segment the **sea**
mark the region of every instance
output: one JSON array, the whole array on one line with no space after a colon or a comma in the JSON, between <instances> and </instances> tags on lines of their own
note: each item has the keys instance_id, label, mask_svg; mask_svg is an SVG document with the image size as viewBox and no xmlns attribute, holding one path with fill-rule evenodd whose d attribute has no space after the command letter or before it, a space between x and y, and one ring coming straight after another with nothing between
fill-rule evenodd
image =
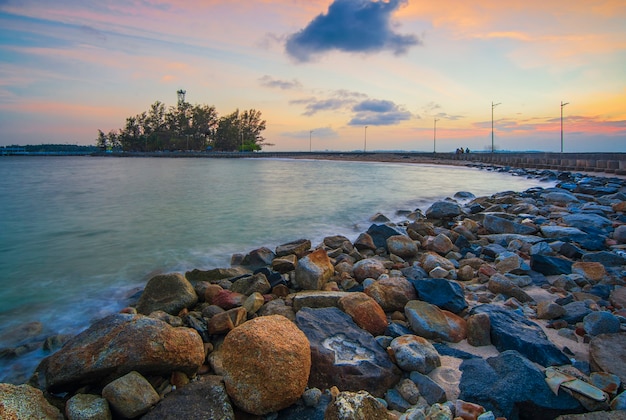
<instances>
[{"instance_id":1,"label":"sea","mask_svg":"<svg viewBox=\"0 0 626 420\"><path fill-rule=\"evenodd\" d=\"M326 236L343 235L353 240L371 225L370 218L380 212L396 222L402 220L399 210L425 210L434 202L464 190L480 196L508 190L521 191L537 186L553 186L539 180L472 168L421 164L255 158L149 158L0 156L0 382L19 383L27 378L47 352L40 347L28 348L19 357L2 351L27 343L18 333L26 324L35 323L37 340L56 334L76 334L98 319L120 310L155 274L230 266L231 256L265 246L272 249L281 244L303 238L310 239L315 247Z\"/></svg>"}]
</instances>

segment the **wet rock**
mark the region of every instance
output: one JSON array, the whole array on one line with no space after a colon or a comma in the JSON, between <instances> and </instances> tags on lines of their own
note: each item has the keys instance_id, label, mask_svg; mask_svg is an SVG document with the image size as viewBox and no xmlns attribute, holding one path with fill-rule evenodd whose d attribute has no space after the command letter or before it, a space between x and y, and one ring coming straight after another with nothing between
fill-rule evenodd
<instances>
[{"instance_id":1,"label":"wet rock","mask_svg":"<svg viewBox=\"0 0 626 420\"><path fill-rule=\"evenodd\" d=\"M431 252L427 252L421 257L420 262L423 268L426 272L430 272L436 267L440 267L446 270L450 271L455 269L454 264L446 258L439 255L439 254Z\"/></svg>"},{"instance_id":2,"label":"wet rock","mask_svg":"<svg viewBox=\"0 0 626 420\"><path fill-rule=\"evenodd\" d=\"M491 340L493 344L499 351L516 350L527 358L543 366L562 365L571 363L569 358L551 342L541 328L536 324L530 321L516 311L503 308L494 304L485 304L474 308L469 314L486 313L490 317L491 329Z\"/></svg>"},{"instance_id":3,"label":"wet rock","mask_svg":"<svg viewBox=\"0 0 626 420\"><path fill-rule=\"evenodd\" d=\"M363 391L353 392L345 391L339 393L335 399L329 404L324 415L324 420L350 420L381 419L387 418L387 410L383 404L367 392Z\"/></svg>"},{"instance_id":4,"label":"wet rock","mask_svg":"<svg viewBox=\"0 0 626 420\"><path fill-rule=\"evenodd\" d=\"M278 257L273 260L271 265L272 269L280 273L287 273L296 269L298 260L296 254L291 254L280 257Z\"/></svg>"},{"instance_id":5,"label":"wet rock","mask_svg":"<svg viewBox=\"0 0 626 420\"><path fill-rule=\"evenodd\" d=\"M221 347L225 386L228 394L235 404L244 411L257 415L262 415L282 409L296 402L305 390L311 368L311 352L307 337L287 318L276 315L253 319L232 330L226 337Z\"/></svg>"},{"instance_id":6,"label":"wet rock","mask_svg":"<svg viewBox=\"0 0 626 420\"><path fill-rule=\"evenodd\" d=\"M609 312L601 311L595 311L597 312L592 312L585 316L583 320L583 327L586 333L592 336L603 334L612 334L620 332L620 322L618 318Z\"/></svg>"},{"instance_id":7,"label":"wet rock","mask_svg":"<svg viewBox=\"0 0 626 420\"><path fill-rule=\"evenodd\" d=\"M258 273L251 276L243 277L234 281L230 290L230 291L234 293L239 293L248 296L252 295L254 293L266 294L270 292L271 286L266 276L262 273Z\"/></svg>"},{"instance_id":8,"label":"wet rock","mask_svg":"<svg viewBox=\"0 0 626 420\"><path fill-rule=\"evenodd\" d=\"M98 395L88 394L76 394L68 400L65 406L65 414L68 420L112 420L112 414L107 400Z\"/></svg>"},{"instance_id":9,"label":"wet rock","mask_svg":"<svg viewBox=\"0 0 626 420\"><path fill-rule=\"evenodd\" d=\"M412 258L416 256L418 252L418 247L416 243L409 237L405 235L394 235L387 238L386 243L389 253L393 254L405 259Z\"/></svg>"},{"instance_id":10,"label":"wet rock","mask_svg":"<svg viewBox=\"0 0 626 420\"><path fill-rule=\"evenodd\" d=\"M241 263L244 267L247 267L253 270L256 269L268 266L270 266L272 261L276 256L271 250L265 247L261 247L252 251L246 255L244 257Z\"/></svg>"},{"instance_id":11,"label":"wet rock","mask_svg":"<svg viewBox=\"0 0 626 420\"><path fill-rule=\"evenodd\" d=\"M448 311L442 310L436 306L419 300L415 300L407 303L404 310L412 330L418 335L425 338L434 339L439 339L451 342L458 342L466 338L467 333L466 328L466 321L462 318Z\"/></svg>"},{"instance_id":12,"label":"wet rock","mask_svg":"<svg viewBox=\"0 0 626 420\"><path fill-rule=\"evenodd\" d=\"M354 276L358 282L362 282L364 280L368 278L376 279L382 274L386 272L386 268L381 260L374 258L369 258L358 261L354 265L353 270Z\"/></svg>"},{"instance_id":13,"label":"wet rock","mask_svg":"<svg viewBox=\"0 0 626 420\"><path fill-rule=\"evenodd\" d=\"M123 418L134 418L146 413L149 409L159 401L160 397L149 382L139 373L133 371L123 376L116 379L105 386L102 391L102 395L109 403L115 412L119 413Z\"/></svg>"},{"instance_id":14,"label":"wet rock","mask_svg":"<svg viewBox=\"0 0 626 420\"><path fill-rule=\"evenodd\" d=\"M547 385L543 372L530 361L515 351L506 351L498 356L486 359L476 358L465 360L461 365L462 375L460 385L460 399L478 404L491 411L496 415L511 419L522 418L542 419L551 420L560 414L576 412L581 412L582 408L575 399L564 393L555 396Z\"/></svg>"},{"instance_id":15,"label":"wet rock","mask_svg":"<svg viewBox=\"0 0 626 420\"><path fill-rule=\"evenodd\" d=\"M563 259L561 258L548 256L539 254L536 254L531 257L531 269L547 276L549 275L568 274L572 274L572 261Z\"/></svg>"},{"instance_id":16,"label":"wet rock","mask_svg":"<svg viewBox=\"0 0 626 420\"><path fill-rule=\"evenodd\" d=\"M408 280L402 277L391 277L381 279L373 282L365 288L364 292L375 300L382 308L386 312L403 311L405 306L408 301L417 299L417 295L414 287Z\"/></svg>"},{"instance_id":17,"label":"wet rock","mask_svg":"<svg viewBox=\"0 0 626 420\"><path fill-rule=\"evenodd\" d=\"M485 313L478 313L467 318L467 340L470 345L477 347L491 345L491 340L490 336L491 332L491 327L489 315Z\"/></svg>"},{"instance_id":18,"label":"wet rock","mask_svg":"<svg viewBox=\"0 0 626 420\"><path fill-rule=\"evenodd\" d=\"M368 228L367 234L371 237L376 248L383 248L387 249L387 239L393 236L400 235L404 235L404 233L395 227L385 224L373 224Z\"/></svg>"},{"instance_id":19,"label":"wet rock","mask_svg":"<svg viewBox=\"0 0 626 420\"><path fill-rule=\"evenodd\" d=\"M485 215L483 221L483 225L490 233L499 234L508 233L512 234L531 235L537 232L537 228L536 227L514 222L503 218L492 215Z\"/></svg>"},{"instance_id":20,"label":"wet rock","mask_svg":"<svg viewBox=\"0 0 626 420\"><path fill-rule=\"evenodd\" d=\"M30 419L53 420L63 420L63 416L60 411L46 400L41 390L35 388L25 384L21 385L16 385L5 383L0 383L0 418L10 420Z\"/></svg>"},{"instance_id":21,"label":"wet rock","mask_svg":"<svg viewBox=\"0 0 626 420\"><path fill-rule=\"evenodd\" d=\"M589 357L592 370L610 373L618 376L623 383L626 383L626 354L624 350L626 347L626 333L622 332L615 334L602 334L595 337L591 340L589 348Z\"/></svg>"},{"instance_id":22,"label":"wet rock","mask_svg":"<svg viewBox=\"0 0 626 420\"><path fill-rule=\"evenodd\" d=\"M311 247L311 241L307 239L301 239L284 244L278 246L275 251L276 257L283 257L289 255L295 255L299 258L304 257Z\"/></svg>"},{"instance_id":23,"label":"wet rock","mask_svg":"<svg viewBox=\"0 0 626 420\"><path fill-rule=\"evenodd\" d=\"M195 330L183 327L175 328L162 321L139 315L114 314L97 321L92 326L69 341L62 349L43 360L38 369L45 381L46 388L52 392L57 392L75 389L83 385L107 383L134 370L144 375L157 374L169 375L173 371L181 371L192 376L203 363L205 354L202 340Z\"/></svg>"},{"instance_id":24,"label":"wet rock","mask_svg":"<svg viewBox=\"0 0 626 420\"><path fill-rule=\"evenodd\" d=\"M378 303L368 295L362 292L350 293L338 300L339 308L349 315L357 325L375 336L383 334L387 327L388 323L385 313Z\"/></svg>"},{"instance_id":25,"label":"wet rock","mask_svg":"<svg viewBox=\"0 0 626 420\"><path fill-rule=\"evenodd\" d=\"M369 250L374 251L376 250L376 246L374 242L372 237L368 234L367 233L363 233L359 235L354 244L355 249L356 247L358 251Z\"/></svg>"},{"instance_id":26,"label":"wet rock","mask_svg":"<svg viewBox=\"0 0 626 420\"><path fill-rule=\"evenodd\" d=\"M248 269L241 267L232 267L228 268L217 268L209 270L201 270L195 269L185 273L185 278L190 282L194 284L203 281L211 283L215 283L223 279L227 279L241 276L250 273Z\"/></svg>"},{"instance_id":27,"label":"wet rock","mask_svg":"<svg viewBox=\"0 0 626 420\"><path fill-rule=\"evenodd\" d=\"M203 375L183 387L178 388L170 393L149 412L141 418L143 420L196 420L213 419L234 420L235 416L221 376L207 375Z\"/></svg>"},{"instance_id":28,"label":"wet rock","mask_svg":"<svg viewBox=\"0 0 626 420\"><path fill-rule=\"evenodd\" d=\"M333 274L334 273L334 269L326 252L322 249L318 249L308 255L300 259L295 272L295 283L300 289L307 290L321 290Z\"/></svg>"},{"instance_id":29,"label":"wet rock","mask_svg":"<svg viewBox=\"0 0 626 420\"><path fill-rule=\"evenodd\" d=\"M141 314L147 315L154 311L161 310L172 315L177 315L183 309L192 307L197 303L198 298L194 289L190 282L181 273L174 273L172 274L158 275L149 280L137 304L137 312Z\"/></svg>"},{"instance_id":30,"label":"wet rock","mask_svg":"<svg viewBox=\"0 0 626 420\"><path fill-rule=\"evenodd\" d=\"M456 217L462 214L462 210L461 206L454 202L446 201L438 201L433 204L427 209L425 214L428 219L451 219Z\"/></svg>"},{"instance_id":31,"label":"wet rock","mask_svg":"<svg viewBox=\"0 0 626 420\"><path fill-rule=\"evenodd\" d=\"M427 250L435 252L441 255L445 255L454 249L454 245L449 237L442 233L434 237L429 237L425 244L425 247Z\"/></svg>"},{"instance_id":32,"label":"wet rock","mask_svg":"<svg viewBox=\"0 0 626 420\"><path fill-rule=\"evenodd\" d=\"M414 335L404 335L394 339L389 346L394 356L397 365L404 371L409 372L416 371L423 374L427 374L437 367L441 365L439 354L429 341L424 338Z\"/></svg>"},{"instance_id":33,"label":"wet rock","mask_svg":"<svg viewBox=\"0 0 626 420\"><path fill-rule=\"evenodd\" d=\"M388 355L371 334L358 327L349 316L337 308L322 308L318 309L304 308L296 313L296 323L308 338L311 346L311 357L312 363L308 386L324 389L336 386L340 389L350 391L365 390L376 396L380 397L400 379L400 371L391 361Z\"/></svg>"},{"instance_id":34,"label":"wet rock","mask_svg":"<svg viewBox=\"0 0 626 420\"><path fill-rule=\"evenodd\" d=\"M418 298L421 300L437 306L442 309L458 314L463 311L468 307L465 297L463 289L457 282L443 279L424 279L422 280L412 280L411 282L417 292Z\"/></svg>"},{"instance_id":35,"label":"wet rock","mask_svg":"<svg viewBox=\"0 0 626 420\"><path fill-rule=\"evenodd\" d=\"M446 401L446 395L445 390L428 376L422 374L416 371L410 373L410 380L414 382L417 386L419 390L421 397L422 395L429 405Z\"/></svg>"}]
</instances>

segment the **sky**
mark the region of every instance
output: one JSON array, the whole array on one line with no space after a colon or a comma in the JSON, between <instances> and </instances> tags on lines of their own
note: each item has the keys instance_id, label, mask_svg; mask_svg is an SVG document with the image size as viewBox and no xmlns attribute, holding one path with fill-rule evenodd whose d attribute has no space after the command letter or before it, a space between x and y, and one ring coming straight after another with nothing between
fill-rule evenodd
<instances>
[{"instance_id":1,"label":"sky","mask_svg":"<svg viewBox=\"0 0 626 420\"><path fill-rule=\"evenodd\" d=\"M626 152L626 2L622 0L384 0L99 0L0 0L0 145L49 143L93 145L98 132L124 127L126 118L148 110L156 100L175 107L178 89L185 89L187 103L214 105L221 116L237 110L257 109L267 122L266 151L391 150L450 152L461 146L474 150L490 150L492 142L497 150L559 152L562 120L564 152Z\"/></svg>"}]
</instances>

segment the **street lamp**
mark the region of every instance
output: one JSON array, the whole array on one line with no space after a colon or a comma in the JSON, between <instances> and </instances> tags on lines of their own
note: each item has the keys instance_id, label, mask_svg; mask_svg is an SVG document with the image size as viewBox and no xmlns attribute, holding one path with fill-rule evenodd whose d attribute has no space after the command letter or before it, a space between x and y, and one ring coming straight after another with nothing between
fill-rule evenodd
<instances>
[{"instance_id":1,"label":"street lamp","mask_svg":"<svg viewBox=\"0 0 626 420\"><path fill-rule=\"evenodd\" d=\"M491 152L493 155L494 151L494 119L493 114L494 116L494 108L497 106L501 104L502 103L498 103L494 104L493 101L491 107L492 107L491 118L491 123L492 127L491 134Z\"/></svg>"},{"instance_id":2,"label":"street lamp","mask_svg":"<svg viewBox=\"0 0 626 420\"><path fill-rule=\"evenodd\" d=\"M439 119L435 118L434 119L434 128L433 145L433 152L435 155L436 151L436 124Z\"/></svg>"},{"instance_id":3,"label":"street lamp","mask_svg":"<svg viewBox=\"0 0 626 420\"><path fill-rule=\"evenodd\" d=\"M366 151L366 135L368 126L366 126L368 125L364 126L364 154Z\"/></svg>"},{"instance_id":4,"label":"street lamp","mask_svg":"<svg viewBox=\"0 0 626 420\"><path fill-rule=\"evenodd\" d=\"M312 134L314 130L310 130L310 152L312 151L311 144L312 144L311 142Z\"/></svg>"},{"instance_id":5,"label":"street lamp","mask_svg":"<svg viewBox=\"0 0 626 420\"><path fill-rule=\"evenodd\" d=\"M563 103L563 101L561 101L560 110L561 108L561 153L563 153L564 146L563 135L563 107L569 104L570 103Z\"/></svg>"}]
</instances>

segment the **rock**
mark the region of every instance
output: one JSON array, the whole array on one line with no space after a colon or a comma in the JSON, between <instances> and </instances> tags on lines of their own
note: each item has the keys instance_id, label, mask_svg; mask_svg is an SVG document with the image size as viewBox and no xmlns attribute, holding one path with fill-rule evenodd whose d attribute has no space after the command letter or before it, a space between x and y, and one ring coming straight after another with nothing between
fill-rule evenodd
<instances>
[{"instance_id":1,"label":"rock","mask_svg":"<svg viewBox=\"0 0 626 420\"><path fill-rule=\"evenodd\" d=\"M590 227L602 230L608 228L612 227L612 221L602 216L592 213L574 213L563 216L563 222L570 226L575 227L583 231L587 232Z\"/></svg>"},{"instance_id":2,"label":"rock","mask_svg":"<svg viewBox=\"0 0 626 420\"><path fill-rule=\"evenodd\" d=\"M235 308L216 314L210 318L207 324L208 333L213 335L216 334L224 334L245 322L247 317L247 310L242 307L238 308Z\"/></svg>"},{"instance_id":3,"label":"rock","mask_svg":"<svg viewBox=\"0 0 626 420\"><path fill-rule=\"evenodd\" d=\"M571 363L569 358L558 349L548 338L539 325L528 320L517 312L503 308L494 304L485 304L474 308L470 313L471 315L482 313L489 315L491 327L491 342L501 352L508 350L516 350L527 358L543 366L562 365Z\"/></svg>"},{"instance_id":4,"label":"rock","mask_svg":"<svg viewBox=\"0 0 626 420\"><path fill-rule=\"evenodd\" d=\"M490 233L497 234L512 234L531 235L537 232L537 228L533 226L530 226L514 222L497 216L486 214L483 220L483 225Z\"/></svg>"},{"instance_id":5,"label":"rock","mask_svg":"<svg viewBox=\"0 0 626 420\"><path fill-rule=\"evenodd\" d=\"M476 419L485 412L485 408L480 405L464 401L458 398L455 402L455 408L454 412L456 418L467 419Z\"/></svg>"},{"instance_id":6,"label":"rock","mask_svg":"<svg viewBox=\"0 0 626 420\"><path fill-rule=\"evenodd\" d=\"M387 327L388 323L385 313L378 303L368 295L362 292L356 292L348 294L340 299L338 303L340 309L349 315L358 326L375 336L383 334Z\"/></svg>"},{"instance_id":7,"label":"rock","mask_svg":"<svg viewBox=\"0 0 626 420\"><path fill-rule=\"evenodd\" d=\"M491 331L491 327L489 315L484 313L478 313L467 318L467 343L475 347L491 345L491 340L490 335Z\"/></svg>"},{"instance_id":8,"label":"rock","mask_svg":"<svg viewBox=\"0 0 626 420\"><path fill-rule=\"evenodd\" d=\"M463 311L468 307L464 294L463 288L456 282L443 279L424 279L422 280L412 280L411 282L417 293L418 298L421 300L437 306L442 309L458 314Z\"/></svg>"},{"instance_id":9,"label":"rock","mask_svg":"<svg viewBox=\"0 0 626 420\"><path fill-rule=\"evenodd\" d=\"M284 316L290 320L290 321L295 322L295 312L293 307L286 305L284 300L280 299L276 299L269 302L262 306L258 313L259 316L280 315Z\"/></svg>"},{"instance_id":10,"label":"rock","mask_svg":"<svg viewBox=\"0 0 626 420\"><path fill-rule=\"evenodd\" d=\"M161 310L172 315L177 315L183 309L192 307L197 303L198 298L192 285L184 276L179 273L173 273L171 274L159 275L154 277L149 280L137 304L137 312L141 314L147 315L154 311Z\"/></svg>"},{"instance_id":11,"label":"rock","mask_svg":"<svg viewBox=\"0 0 626 420\"><path fill-rule=\"evenodd\" d=\"M404 309L406 316L413 331L418 335L425 338L434 339L440 339L451 342L458 342L466 338L466 321L462 318L448 311L441 310L437 306L418 300L408 301Z\"/></svg>"},{"instance_id":12,"label":"rock","mask_svg":"<svg viewBox=\"0 0 626 420\"><path fill-rule=\"evenodd\" d=\"M275 253L277 257L283 257L289 255L295 255L299 258L304 257L311 247L311 241L307 239L300 239L284 244L280 245L276 248Z\"/></svg>"},{"instance_id":13,"label":"rock","mask_svg":"<svg viewBox=\"0 0 626 420\"><path fill-rule=\"evenodd\" d=\"M606 272L605 268L601 263L597 262L587 262L577 261L572 266L572 273L582 275L590 281L597 282L601 280L606 276Z\"/></svg>"},{"instance_id":14,"label":"rock","mask_svg":"<svg viewBox=\"0 0 626 420\"><path fill-rule=\"evenodd\" d=\"M350 240L346 237L342 235L334 235L336 236L331 236L325 237L323 241L324 245L330 248L331 249L335 249L343 247L345 243L350 243Z\"/></svg>"},{"instance_id":15,"label":"rock","mask_svg":"<svg viewBox=\"0 0 626 420\"><path fill-rule=\"evenodd\" d=\"M530 270L530 266L520 257L516 254L515 254L504 257L501 254L496 260L496 270L500 273L505 274L509 273L518 274L522 274Z\"/></svg>"},{"instance_id":16,"label":"rock","mask_svg":"<svg viewBox=\"0 0 626 420\"><path fill-rule=\"evenodd\" d=\"M542 319L546 319L550 320L559 318L565 315L566 311L562 306L556 303L549 301L542 301L538 303L536 308L537 318Z\"/></svg>"},{"instance_id":17,"label":"rock","mask_svg":"<svg viewBox=\"0 0 626 420\"><path fill-rule=\"evenodd\" d=\"M376 250L376 246L373 240L373 239L369 234L365 233L361 233L356 240L354 244L355 248L360 251L367 250L375 251Z\"/></svg>"},{"instance_id":18,"label":"rock","mask_svg":"<svg viewBox=\"0 0 626 420\"><path fill-rule=\"evenodd\" d=\"M389 253L393 254L405 259L412 258L416 256L418 252L418 247L416 243L409 237L405 235L394 235L387 238L386 243Z\"/></svg>"},{"instance_id":19,"label":"rock","mask_svg":"<svg viewBox=\"0 0 626 420\"><path fill-rule=\"evenodd\" d=\"M450 271L455 269L454 264L447 259L443 257L438 254L431 252L427 252L421 257L420 261L421 265L426 272L430 272L436 267L441 267L446 270Z\"/></svg>"},{"instance_id":20,"label":"rock","mask_svg":"<svg viewBox=\"0 0 626 420\"><path fill-rule=\"evenodd\" d=\"M125 418L134 418L146 413L149 409L159 401L160 397L149 382L138 372L133 371L123 376L116 379L105 386L102 391L102 395L109 403L115 411Z\"/></svg>"},{"instance_id":21,"label":"rock","mask_svg":"<svg viewBox=\"0 0 626 420\"><path fill-rule=\"evenodd\" d=\"M589 348L589 358L592 371L600 371L610 373L618 376L622 383L626 383L626 354L624 350L626 347L626 333L622 332L614 334L603 334L596 336L591 340Z\"/></svg>"},{"instance_id":22,"label":"rock","mask_svg":"<svg viewBox=\"0 0 626 420\"><path fill-rule=\"evenodd\" d=\"M583 320L585 316L591 313L592 311L589 307L588 303L584 301L576 301L563 305L565 313L561 318L565 321L570 324L574 324Z\"/></svg>"},{"instance_id":23,"label":"rock","mask_svg":"<svg viewBox=\"0 0 626 420\"><path fill-rule=\"evenodd\" d=\"M225 386L229 396L238 407L251 414L262 415L287 407L299 399L305 389L311 368L311 353L308 340L304 334L288 319L279 315L272 315L253 319L232 330L226 337L221 347Z\"/></svg>"},{"instance_id":24,"label":"rock","mask_svg":"<svg viewBox=\"0 0 626 420\"><path fill-rule=\"evenodd\" d=\"M234 281L230 290L231 292L235 293L239 293L246 296L250 296L254 293L266 294L270 292L271 286L266 276L262 273L258 273L251 276L243 277Z\"/></svg>"},{"instance_id":25,"label":"rock","mask_svg":"<svg viewBox=\"0 0 626 420\"><path fill-rule=\"evenodd\" d=\"M559 205L566 205L570 203L578 203L579 201L577 197L570 193L565 191L554 191L541 195L548 203L553 203Z\"/></svg>"},{"instance_id":26,"label":"rock","mask_svg":"<svg viewBox=\"0 0 626 420\"><path fill-rule=\"evenodd\" d=\"M206 302L210 304L215 305L222 308L226 310L231 309L242 306L246 298L245 294L234 292L230 290L221 289L223 290L218 290L211 296L205 295Z\"/></svg>"},{"instance_id":27,"label":"rock","mask_svg":"<svg viewBox=\"0 0 626 420\"><path fill-rule=\"evenodd\" d=\"M501 274L497 273L492 276L487 284L488 289L492 292L498 294L502 294L508 297L512 297L523 303L534 301L530 296L513 282L506 277Z\"/></svg>"},{"instance_id":28,"label":"rock","mask_svg":"<svg viewBox=\"0 0 626 420\"><path fill-rule=\"evenodd\" d=\"M616 228L615 229L613 233L613 239L614 239L620 244L625 244L626 242L626 225L621 225Z\"/></svg>"},{"instance_id":29,"label":"rock","mask_svg":"<svg viewBox=\"0 0 626 420\"><path fill-rule=\"evenodd\" d=\"M558 239L563 238L565 239L575 237L580 237L586 235L584 232L577 228L565 226L546 225L540 227L540 231L545 238L554 239Z\"/></svg>"},{"instance_id":30,"label":"rock","mask_svg":"<svg viewBox=\"0 0 626 420\"><path fill-rule=\"evenodd\" d=\"M0 383L0 418L10 420L32 419L49 420L63 420L63 416L60 411L46 400L41 390L35 388L25 384L21 385L16 385L5 383Z\"/></svg>"},{"instance_id":31,"label":"rock","mask_svg":"<svg viewBox=\"0 0 626 420\"><path fill-rule=\"evenodd\" d=\"M581 408L578 402L572 397L564 393L555 396L547 385L543 372L532 363L517 352L509 350L489 359L475 358L465 360L461 365L460 399L478 404L491 411L496 415L512 419L522 418L543 419L552 419L560 414L574 412L580 412Z\"/></svg>"},{"instance_id":32,"label":"rock","mask_svg":"<svg viewBox=\"0 0 626 420\"><path fill-rule=\"evenodd\" d=\"M457 270L457 279L461 281L469 281L473 279L475 275L474 270L470 265L465 265L463 266Z\"/></svg>"},{"instance_id":33,"label":"rock","mask_svg":"<svg viewBox=\"0 0 626 420\"><path fill-rule=\"evenodd\" d=\"M65 414L68 420L112 420L112 414L107 400L98 395L88 394L76 394L68 400L65 406Z\"/></svg>"},{"instance_id":34,"label":"rock","mask_svg":"<svg viewBox=\"0 0 626 420\"><path fill-rule=\"evenodd\" d=\"M403 232L394 227L384 224L373 224L368 228L367 234L371 237L376 248L383 248L387 249L387 239L392 236L403 235Z\"/></svg>"},{"instance_id":35,"label":"rock","mask_svg":"<svg viewBox=\"0 0 626 420\"><path fill-rule=\"evenodd\" d=\"M364 279L371 278L376 279L382 274L386 272L386 269L383 264L379 259L371 258L361 260L354 264L353 271L355 279L359 282L363 282Z\"/></svg>"},{"instance_id":36,"label":"rock","mask_svg":"<svg viewBox=\"0 0 626 420\"><path fill-rule=\"evenodd\" d=\"M242 308L246 310L247 314L253 314L257 312L264 304L265 300L262 294L258 292L255 292L249 296L244 302Z\"/></svg>"},{"instance_id":37,"label":"rock","mask_svg":"<svg viewBox=\"0 0 626 420\"><path fill-rule=\"evenodd\" d=\"M446 201L439 201L434 203L427 209L425 214L428 219L451 219L456 217L462 214L462 210L461 206L454 202Z\"/></svg>"},{"instance_id":38,"label":"rock","mask_svg":"<svg viewBox=\"0 0 626 420\"><path fill-rule=\"evenodd\" d=\"M397 389L393 388L388 390L385 394L384 399L387 405L388 409L400 412L404 412L412 406L400 393Z\"/></svg>"},{"instance_id":39,"label":"rock","mask_svg":"<svg viewBox=\"0 0 626 420\"><path fill-rule=\"evenodd\" d=\"M400 378L400 371L391 361L388 355L371 334L358 327L350 317L336 307L315 309L305 307L296 313L296 324L305 333L311 345L311 357L312 363L308 386L326 389L336 385L341 390L352 391L365 390L378 397L382 397L387 390L397 383Z\"/></svg>"},{"instance_id":40,"label":"rock","mask_svg":"<svg viewBox=\"0 0 626 420\"><path fill-rule=\"evenodd\" d=\"M470 192L464 191L459 191L455 193L453 197L456 199L471 200L476 198L474 194Z\"/></svg>"},{"instance_id":41,"label":"rock","mask_svg":"<svg viewBox=\"0 0 626 420\"><path fill-rule=\"evenodd\" d=\"M303 292L299 292L293 296L293 309L296 313L303 308L307 307L312 308L339 307L339 300L343 297L349 295L349 292L333 291L307 291Z\"/></svg>"},{"instance_id":42,"label":"rock","mask_svg":"<svg viewBox=\"0 0 626 420\"><path fill-rule=\"evenodd\" d=\"M221 376L207 375L201 375L196 380L191 382L183 387L177 389L170 393L150 411L141 420L196 420L213 419L234 420L235 416L231 405Z\"/></svg>"},{"instance_id":43,"label":"rock","mask_svg":"<svg viewBox=\"0 0 626 420\"><path fill-rule=\"evenodd\" d=\"M609 300L614 307L619 308L626 308L626 287L622 286L618 287L611 291L610 295Z\"/></svg>"},{"instance_id":44,"label":"rock","mask_svg":"<svg viewBox=\"0 0 626 420\"><path fill-rule=\"evenodd\" d=\"M592 312L585 316L583 320L583 327L586 333L592 336L603 334L614 334L620 332L620 322L618 318L609 312L601 311L595 311L597 312Z\"/></svg>"},{"instance_id":45,"label":"rock","mask_svg":"<svg viewBox=\"0 0 626 420\"><path fill-rule=\"evenodd\" d=\"M203 342L195 330L183 327L175 328L162 321L139 315L113 314L98 321L86 330L74 337L60 350L43 360L38 369L45 380L46 389L52 392L71 390L90 384L107 383L134 370L144 375L168 375L173 371L182 371L191 377L203 363L205 356Z\"/></svg>"},{"instance_id":46,"label":"rock","mask_svg":"<svg viewBox=\"0 0 626 420\"><path fill-rule=\"evenodd\" d=\"M531 269L547 276L549 275L568 274L572 274L572 261L556 257L554 257L538 254L531 256Z\"/></svg>"},{"instance_id":47,"label":"rock","mask_svg":"<svg viewBox=\"0 0 626 420\"><path fill-rule=\"evenodd\" d=\"M420 373L416 371L410 372L410 380L414 382L417 386L419 390L420 394L427 402L430 405L437 403L445 402L447 400L445 390L429 377Z\"/></svg>"},{"instance_id":48,"label":"rock","mask_svg":"<svg viewBox=\"0 0 626 420\"><path fill-rule=\"evenodd\" d=\"M452 242L449 237L442 233L438 235L427 240L425 247L427 250L435 252L441 255L445 255L450 252L454 248L454 244Z\"/></svg>"},{"instance_id":49,"label":"rock","mask_svg":"<svg viewBox=\"0 0 626 420\"><path fill-rule=\"evenodd\" d=\"M339 393L335 399L329 404L324 415L324 420L356 420L379 419L387 419L387 410L383 404L367 392L363 391L353 392L345 391Z\"/></svg>"},{"instance_id":50,"label":"rock","mask_svg":"<svg viewBox=\"0 0 626 420\"><path fill-rule=\"evenodd\" d=\"M437 279L444 279L450 275L449 271L444 269L441 267L435 267L435 268L431 270L428 274L430 278Z\"/></svg>"},{"instance_id":51,"label":"rock","mask_svg":"<svg viewBox=\"0 0 626 420\"><path fill-rule=\"evenodd\" d=\"M415 382L410 379L403 379L397 384L395 388L399 393L409 404L414 405L418 403L420 395L420 391Z\"/></svg>"},{"instance_id":52,"label":"rock","mask_svg":"<svg viewBox=\"0 0 626 420\"><path fill-rule=\"evenodd\" d=\"M441 365L439 354L429 341L421 337L414 335L404 335L394 339L390 344L390 348L397 365L403 370L407 372L416 371L423 374L427 374L437 367Z\"/></svg>"},{"instance_id":53,"label":"rock","mask_svg":"<svg viewBox=\"0 0 626 420\"><path fill-rule=\"evenodd\" d=\"M610 398L614 398L620 388L621 382L618 376L609 373L603 372L592 372L589 376L589 383L590 383L608 394Z\"/></svg>"},{"instance_id":54,"label":"rock","mask_svg":"<svg viewBox=\"0 0 626 420\"><path fill-rule=\"evenodd\" d=\"M405 306L408 301L417 299L416 291L412 284L406 279L402 277L391 277L381 279L373 282L365 288L364 292L375 300L382 308L386 312L403 311Z\"/></svg>"},{"instance_id":55,"label":"rock","mask_svg":"<svg viewBox=\"0 0 626 420\"><path fill-rule=\"evenodd\" d=\"M587 262L598 262L607 267L615 267L619 266L626 265L626 257L616 253L605 251L600 251L602 252L586 253L582 256L582 261Z\"/></svg>"},{"instance_id":56,"label":"rock","mask_svg":"<svg viewBox=\"0 0 626 420\"><path fill-rule=\"evenodd\" d=\"M278 257L273 260L271 265L272 269L280 273L287 273L296 269L298 260L296 254L291 254L280 257Z\"/></svg>"},{"instance_id":57,"label":"rock","mask_svg":"<svg viewBox=\"0 0 626 420\"><path fill-rule=\"evenodd\" d=\"M230 268L217 268L205 271L196 269L186 272L185 277L188 281L194 284L203 281L211 283L217 283L219 280L237 277L247 274L249 274L249 270L242 267L232 267Z\"/></svg>"},{"instance_id":58,"label":"rock","mask_svg":"<svg viewBox=\"0 0 626 420\"><path fill-rule=\"evenodd\" d=\"M300 259L295 272L295 283L300 289L307 290L321 290L333 274L334 273L334 269L326 252L322 249L317 249L308 255Z\"/></svg>"},{"instance_id":59,"label":"rock","mask_svg":"<svg viewBox=\"0 0 626 420\"><path fill-rule=\"evenodd\" d=\"M556 418L556 420L624 420L625 417L622 411L595 411L582 414L576 414L562 415Z\"/></svg>"},{"instance_id":60,"label":"rock","mask_svg":"<svg viewBox=\"0 0 626 420\"><path fill-rule=\"evenodd\" d=\"M626 410L626 391L620 394L615 398L611 401L610 406L611 410L614 410L613 413L620 412L625 415L621 418L623 419L626 418L626 413L624 413Z\"/></svg>"},{"instance_id":61,"label":"rock","mask_svg":"<svg viewBox=\"0 0 626 420\"><path fill-rule=\"evenodd\" d=\"M449 406L446 404L442 404L436 403L431 406L428 410L426 414L426 420L453 420L452 410L453 406Z\"/></svg>"},{"instance_id":62,"label":"rock","mask_svg":"<svg viewBox=\"0 0 626 420\"><path fill-rule=\"evenodd\" d=\"M251 269L256 269L268 266L270 266L272 261L276 256L271 250L265 247L261 247L252 251L245 256L241 264L242 265Z\"/></svg>"}]
</instances>

